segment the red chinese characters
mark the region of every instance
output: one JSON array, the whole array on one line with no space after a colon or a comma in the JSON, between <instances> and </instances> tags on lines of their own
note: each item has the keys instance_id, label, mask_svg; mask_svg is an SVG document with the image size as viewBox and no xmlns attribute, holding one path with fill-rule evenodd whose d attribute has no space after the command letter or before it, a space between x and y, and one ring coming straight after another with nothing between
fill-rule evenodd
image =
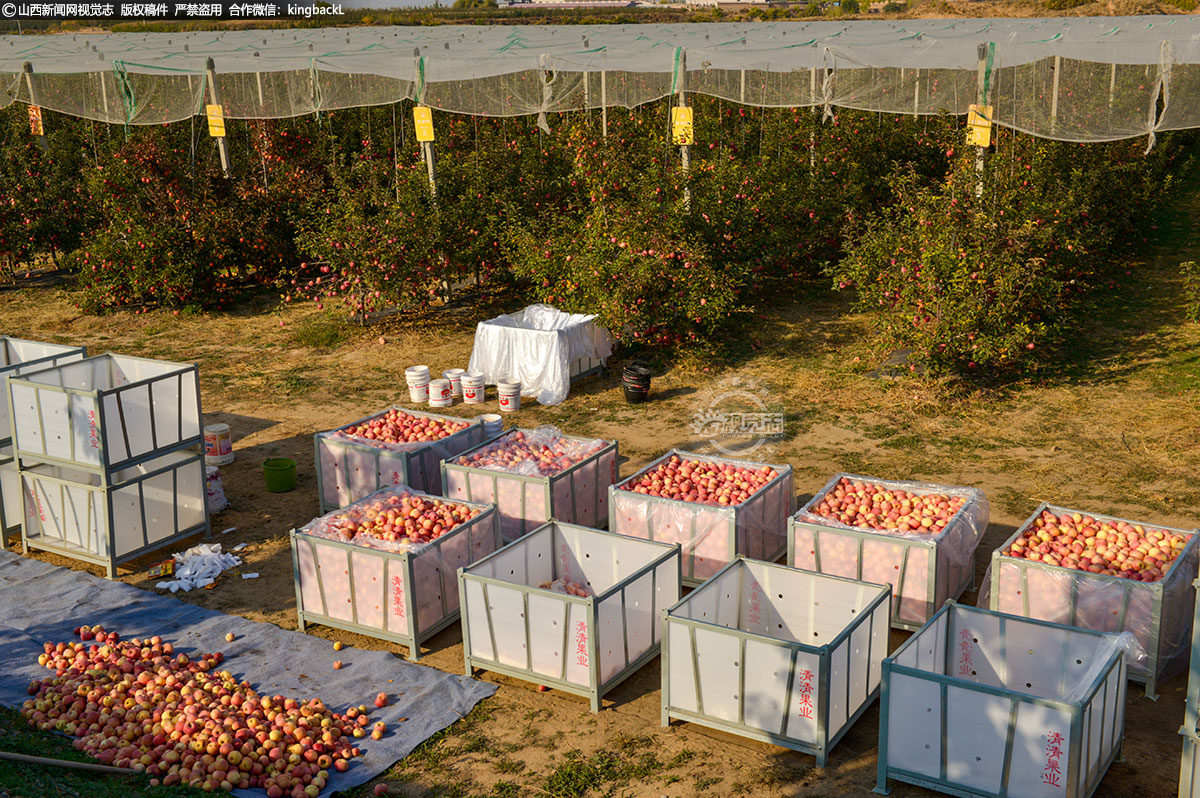
<instances>
[{"instance_id":1,"label":"red chinese characters","mask_svg":"<svg viewBox=\"0 0 1200 798\"><path fill-rule=\"evenodd\" d=\"M758 624L761 619L761 607L764 594L759 584L755 582L751 585L750 592L750 603L748 615L748 621L753 624Z\"/></svg>"},{"instance_id":2,"label":"red chinese characters","mask_svg":"<svg viewBox=\"0 0 1200 798\"><path fill-rule=\"evenodd\" d=\"M971 673L973 665L971 651L971 647L973 639L972 634L967 628L960 631L960 641L959 643L960 653L958 661L958 675L967 675Z\"/></svg>"},{"instance_id":3,"label":"red chinese characters","mask_svg":"<svg viewBox=\"0 0 1200 798\"><path fill-rule=\"evenodd\" d=\"M97 417L95 411L87 411L87 417L89 424L89 446L94 449L100 449L100 444L97 423Z\"/></svg>"},{"instance_id":4,"label":"red chinese characters","mask_svg":"<svg viewBox=\"0 0 1200 798\"><path fill-rule=\"evenodd\" d=\"M398 575L393 575L391 581L391 593L393 613L400 618L406 618L406 608L404 598L404 589L402 577Z\"/></svg>"},{"instance_id":5,"label":"red chinese characters","mask_svg":"<svg viewBox=\"0 0 1200 798\"><path fill-rule=\"evenodd\" d=\"M576 649L576 664L586 667L589 664L588 653L588 636L587 625L585 621L578 621L576 625L576 633L575 637Z\"/></svg>"},{"instance_id":6,"label":"red chinese characters","mask_svg":"<svg viewBox=\"0 0 1200 798\"><path fill-rule=\"evenodd\" d=\"M799 713L799 717L809 719L814 718L813 689L813 674L810 670L806 669L799 675L799 700L800 706Z\"/></svg>"},{"instance_id":7,"label":"red chinese characters","mask_svg":"<svg viewBox=\"0 0 1200 798\"><path fill-rule=\"evenodd\" d=\"M1064 754L1062 746L1064 739L1060 733L1052 731L1047 733L1046 755L1047 759L1042 778L1042 784L1053 786L1061 786L1061 772L1060 761Z\"/></svg>"}]
</instances>

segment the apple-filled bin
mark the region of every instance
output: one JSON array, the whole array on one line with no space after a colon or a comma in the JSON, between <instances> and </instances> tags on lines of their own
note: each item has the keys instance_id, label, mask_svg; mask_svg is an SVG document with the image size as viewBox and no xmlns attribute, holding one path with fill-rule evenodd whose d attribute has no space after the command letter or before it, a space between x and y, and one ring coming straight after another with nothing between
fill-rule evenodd
<instances>
[{"instance_id":1,"label":"apple-filled bin","mask_svg":"<svg viewBox=\"0 0 1200 798\"><path fill-rule=\"evenodd\" d=\"M69 558L104 566L109 579L114 577L118 565L200 533L210 534L206 500L205 468L202 456L191 452L175 452L109 473L107 481L99 474L72 467L49 464L25 465L20 471L25 518L22 534L23 548L50 551Z\"/></svg>"},{"instance_id":2,"label":"apple-filled bin","mask_svg":"<svg viewBox=\"0 0 1200 798\"><path fill-rule=\"evenodd\" d=\"M832 477L815 496L788 521L788 565L817 572L893 585L892 626L909 630L919 629L947 599L956 599L974 584L974 554L989 521L989 504L980 489L884 479L840 473Z\"/></svg>"},{"instance_id":3,"label":"apple-filled bin","mask_svg":"<svg viewBox=\"0 0 1200 798\"><path fill-rule=\"evenodd\" d=\"M1198 544L1195 532L1088 513L1043 503L1001 547L993 552L977 604L999 611L1104 632L1131 632L1143 651L1129 666L1130 679L1146 683L1146 695L1155 697L1157 681L1187 662L1195 591L1191 583L1197 578Z\"/></svg>"},{"instance_id":4,"label":"apple-filled bin","mask_svg":"<svg viewBox=\"0 0 1200 798\"><path fill-rule=\"evenodd\" d=\"M384 487L405 486L429 494L442 494L441 463L483 443L486 438L480 419L459 418L393 407L330 431L318 433L314 436L318 490L321 513L346 506Z\"/></svg>"},{"instance_id":5,"label":"apple-filled bin","mask_svg":"<svg viewBox=\"0 0 1200 798\"><path fill-rule=\"evenodd\" d=\"M604 527L608 521L607 489L617 478L618 448L616 442L568 436L551 426L542 426L532 430L513 429L442 464L442 480L445 496L458 499L494 503L499 513L503 541L509 543L552 519L590 527Z\"/></svg>"},{"instance_id":6,"label":"apple-filled bin","mask_svg":"<svg viewBox=\"0 0 1200 798\"><path fill-rule=\"evenodd\" d=\"M889 637L891 587L825 575L739 557L665 613L662 670L662 723L680 719L811 754L823 768L830 750L853 725L877 696Z\"/></svg>"},{"instance_id":7,"label":"apple-filled bin","mask_svg":"<svg viewBox=\"0 0 1200 798\"><path fill-rule=\"evenodd\" d=\"M99 474L106 483L115 478L116 472L176 450L202 443L202 435L198 367L194 364L184 364L108 353L9 378L15 456L23 465L31 461L58 464Z\"/></svg>"},{"instance_id":8,"label":"apple-filled bin","mask_svg":"<svg viewBox=\"0 0 1200 798\"><path fill-rule=\"evenodd\" d=\"M468 676L478 667L589 698L592 711L598 713L602 697L659 652L661 631L659 616L677 601L680 593L679 546L640 540L567 523L549 522L460 572L464 657Z\"/></svg>"},{"instance_id":9,"label":"apple-filled bin","mask_svg":"<svg viewBox=\"0 0 1200 798\"><path fill-rule=\"evenodd\" d=\"M1128 653L1137 647L1129 635L1111 635L959 605L951 600L883 662L877 793L887 794L895 780L958 796L1050 798L1086 798L1094 793L1120 749L1123 741Z\"/></svg>"},{"instance_id":10,"label":"apple-filled bin","mask_svg":"<svg viewBox=\"0 0 1200 798\"><path fill-rule=\"evenodd\" d=\"M329 513L290 533L299 630L303 632L308 624L324 625L406 645L412 660L420 659L422 643L459 619L460 595L456 571L497 550L500 544L496 512L493 505L449 500L403 486L384 488L341 509Z\"/></svg>"},{"instance_id":11,"label":"apple-filled bin","mask_svg":"<svg viewBox=\"0 0 1200 798\"><path fill-rule=\"evenodd\" d=\"M674 449L609 490L609 526L612 531L639 538L682 544L683 584L694 588L740 555L774 562L785 552L787 520L794 507L793 473L791 467L703 455Z\"/></svg>"},{"instance_id":12,"label":"apple-filled bin","mask_svg":"<svg viewBox=\"0 0 1200 798\"><path fill-rule=\"evenodd\" d=\"M10 414L7 383L9 378L86 358L86 347L32 341L1 335L0 340L0 446L11 445L13 435Z\"/></svg>"}]
</instances>

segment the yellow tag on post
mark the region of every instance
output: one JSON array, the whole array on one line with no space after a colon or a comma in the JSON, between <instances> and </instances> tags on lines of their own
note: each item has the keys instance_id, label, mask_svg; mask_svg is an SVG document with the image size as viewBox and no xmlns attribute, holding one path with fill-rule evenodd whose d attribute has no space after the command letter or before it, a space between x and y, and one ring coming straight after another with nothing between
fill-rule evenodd
<instances>
[{"instance_id":1,"label":"yellow tag on post","mask_svg":"<svg viewBox=\"0 0 1200 798\"><path fill-rule=\"evenodd\" d=\"M206 106L206 112L210 136L216 138L226 136L222 105L210 104Z\"/></svg>"},{"instance_id":2,"label":"yellow tag on post","mask_svg":"<svg viewBox=\"0 0 1200 798\"><path fill-rule=\"evenodd\" d=\"M44 136L44 131L42 116L42 112L40 107L35 105L29 105L28 111L31 133L35 136Z\"/></svg>"},{"instance_id":3,"label":"yellow tag on post","mask_svg":"<svg viewBox=\"0 0 1200 798\"><path fill-rule=\"evenodd\" d=\"M694 144L693 108L685 106L672 106L671 112L672 143L681 146Z\"/></svg>"},{"instance_id":4,"label":"yellow tag on post","mask_svg":"<svg viewBox=\"0 0 1200 798\"><path fill-rule=\"evenodd\" d=\"M413 112L416 135L418 142L434 142L434 132L431 108L423 106L416 106Z\"/></svg>"},{"instance_id":5,"label":"yellow tag on post","mask_svg":"<svg viewBox=\"0 0 1200 798\"><path fill-rule=\"evenodd\" d=\"M993 108L992 106L982 106L970 104L967 122L967 142L968 146L986 147L990 146Z\"/></svg>"}]
</instances>

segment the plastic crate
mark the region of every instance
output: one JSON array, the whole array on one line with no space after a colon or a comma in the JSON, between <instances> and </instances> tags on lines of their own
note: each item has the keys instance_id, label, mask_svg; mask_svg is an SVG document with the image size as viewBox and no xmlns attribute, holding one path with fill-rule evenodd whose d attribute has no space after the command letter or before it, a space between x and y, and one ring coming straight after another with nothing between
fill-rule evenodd
<instances>
[{"instance_id":1,"label":"plastic crate","mask_svg":"<svg viewBox=\"0 0 1200 798\"><path fill-rule=\"evenodd\" d=\"M679 548L569 524L551 522L540 527L459 573L466 675L480 668L589 697L592 711L598 713L602 697L659 652L661 630L658 618L679 599ZM559 579L587 584L594 595L584 598L539 587Z\"/></svg>"},{"instance_id":2,"label":"plastic crate","mask_svg":"<svg viewBox=\"0 0 1200 798\"><path fill-rule=\"evenodd\" d=\"M964 591L973 588L975 552L988 523L989 507L985 495L978 489L882 479L838 473L816 495L788 521L788 564L794 567L870 582L885 582L893 585L892 625L898 629L914 630L920 628L947 599L958 599ZM878 530L844 525L810 512L843 477L919 494L937 493L963 497L967 500L938 535L890 534Z\"/></svg>"},{"instance_id":3,"label":"plastic crate","mask_svg":"<svg viewBox=\"0 0 1200 798\"><path fill-rule=\"evenodd\" d=\"M7 381L11 377L83 359L86 355L85 347L31 341L7 336L0 336L0 391L0 444L0 448L11 444L13 435L9 408Z\"/></svg>"},{"instance_id":4,"label":"plastic crate","mask_svg":"<svg viewBox=\"0 0 1200 798\"><path fill-rule=\"evenodd\" d=\"M681 544L683 553L683 585L694 587L715 574L739 555L774 562L786 551L787 520L794 508L793 472L790 466L759 463L699 454L673 449L609 490L609 527L614 532L640 538ZM623 489L621 485L630 484L673 456L678 456L683 460L734 464L743 467L760 468L768 464L778 476L741 504L734 506L709 505L647 495Z\"/></svg>"},{"instance_id":5,"label":"plastic crate","mask_svg":"<svg viewBox=\"0 0 1200 798\"><path fill-rule=\"evenodd\" d=\"M1104 632L1132 632L1147 656L1129 667L1130 678L1146 684L1146 694L1155 698L1157 681L1186 662L1190 645L1192 616L1200 539L1195 532L1077 511L1043 503L992 556L979 604L998 611ZM1103 521L1123 522L1192 536L1163 579L1156 582L1145 583L1119 577L1082 571L1004 555L1004 551L1047 509L1058 515L1078 512Z\"/></svg>"},{"instance_id":6,"label":"plastic crate","mask_svg":"<svg viewBox=\"0 0 1200 798\"><path fill-rule=\"evenodd\" d=\"M117 471L202 442L202 434L198 370L197 365L106 354L9 378L15 455L19 463L37 462L63 465L98 473L107 484Z\"/></svg>"},{"instance_id":7,"label":"plastic crate","mask_svg":"<svg viewBox=\"0 0 1200 798\"><path fill-rule=\"evenodd\" d=\"M460 464L461 457L442 462L442 480L446 496L457 499L495 503L499 512L502 537L506 544L553 519L566 523L592 527L602 527L608 525L608 506L606 491L617 479L618 445L614 442L606 442L603 447L577 464L551 476L523 475ZM481 445L491 445L519 430L509 431ZM586 442L592 439L563 436L567 440ZM473 453L473 449L464 452L463 456Z\"/></svg>"},{"instance_id":8,"label":"plastic crate","mask_svg":"<svg viewBox=\"0 0 1200 798\"><path fill-rule=\"evenodd\" d=\"M882 663L888 647L891 588L739 557L664 614L662 725L675 718L812 754L823 768L829 752L878 695Z\"/></svg>"},{"instance_id":9,"label":"plastic crate","mask_svg":"<svg viewBox=\"0 0 1200 798\"><path fill-rule=\"evenodd\" d=\"M202 455L186 452L175 452L113 473L107 485L94 473L57 465L41 464L22 468L21 475L25 513L22 541L26 553L30 548L54 552L69 558L105 566L108 577L113 579L118 565L202 532L210 534L206 500L204 461Z\"/></svg>"},{"instance_id":10,"label":"plastic crate","mask_svg":"<svg viewBox=\"0 0 1200 798\"><path fill-rule=\"evenodd\" d=\"M1115 636L948 603L883 663L877 793L888 794L891 779L953 795L973 797L1084 798L1093 794L1120 749L1123 738L1127 671L1121 641Z\"/></svg>"},{"instance_id":11,"label":"plastic crate","mask_svg":"<svg viewBox=\"0 0 1200 798\"><path fill-rule=\"evenodd\" d=\"M331 431L314 435L316 467L321 512L325 513L348 505L384 487L408 486L425 494L442 495L441 462L482 444L486 439L480 419L467 419L417 411L395 406ZM466 423L468 427L437 441L400 445L380 444L364 439L334 437L332 433L362 424L383 415L392 408L413 416Z\"/></svg>"},{"instance_id":12,"label":"plastic crate","mask_svg":"<svg viewBox=\"0 0 1200 798\"><path fill-rule=\"evenodd\" d=\"M456 571L497 550L500 546L496 510L490 505L461 502L480 511L478 515L462 523L441 537L410 551L389 551L314 535L310 531L322 518L290 533L299 631L304 631L309 623L321 624L403 644L409 648L409 660L419 660L422 643L459 619L459 588ZM429 496L417 490L386 488L354 504L366 504L380 498L408 493Z\"/></svg>"}]
</instances>

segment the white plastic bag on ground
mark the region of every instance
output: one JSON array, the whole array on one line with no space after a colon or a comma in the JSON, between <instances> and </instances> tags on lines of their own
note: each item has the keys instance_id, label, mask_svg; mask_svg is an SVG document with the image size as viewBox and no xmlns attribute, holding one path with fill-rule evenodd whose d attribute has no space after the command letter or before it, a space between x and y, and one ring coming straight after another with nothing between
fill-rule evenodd
<instances>
[{"instance_id":1,"label":"white plastic bag on ground","mask_svg":"<svg viewBox=\"0 0 1200 798\"><path fill-rule=\"evenodd\" d=\"M241 565L243 561L235 555L228 553L222 553L222 546L218 543L196 545L184 552L173 555L176 564L174 580L156 583L158 589L169 589L172 593L182 590L186 592L196 588L201 588L210 584L225 570Z\"/></svg>"}]
</instances>

